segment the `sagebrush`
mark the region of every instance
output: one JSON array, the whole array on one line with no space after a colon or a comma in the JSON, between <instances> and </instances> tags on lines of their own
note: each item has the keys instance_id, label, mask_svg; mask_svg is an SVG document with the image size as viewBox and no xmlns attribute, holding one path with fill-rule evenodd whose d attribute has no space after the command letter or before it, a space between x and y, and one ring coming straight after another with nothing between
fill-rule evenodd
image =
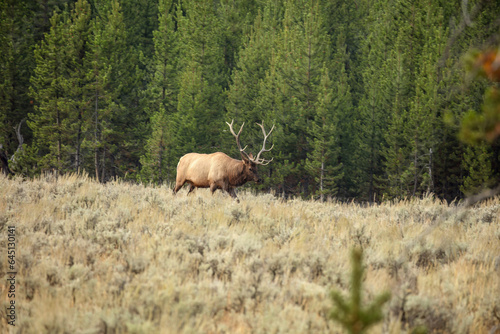
<instances>
[{"instance_id":1,"label":"sagebrush","mask_svg":"<svg viewBox=\"0 0 500 334\"><path fill-rule=\"evenodd\" d=\"M114 182L100 184L84 176L69 175L61 177L44 176L31 180L0 178L0 272L3 279L7 270L6 240L8 226L16 225L17 241L16 265L18 273L16 301L18 317L15 328L6 326L5 307L1 308L1 327L15 333L342 333L342 328L328 319L332 304L329 295L331 290L349 291L350 271L349 250L355 246L363 249L365 269L364 294L368 300L384 291L391 291L391 302L383 308L384 320L370 330L374 333L403 333L425 326L430 333L487 333L499 323L500 297L500 199L494 199L468 209L443 203L430 197L364 207L354 203L283 200L272 195L240 191L240 205L219 191L213 197L208 190L198 190L187 197L185 188L173 197L171 188ZM6 280L2 279L0 286L5 297Z\"/></svg>"}]
</instances>

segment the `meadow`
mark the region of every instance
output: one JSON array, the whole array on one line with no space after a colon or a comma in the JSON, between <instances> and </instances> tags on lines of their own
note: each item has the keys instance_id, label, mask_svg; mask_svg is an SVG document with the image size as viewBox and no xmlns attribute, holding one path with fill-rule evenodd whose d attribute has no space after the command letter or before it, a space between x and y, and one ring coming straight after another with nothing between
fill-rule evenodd
<instances>
[{"instance_id":1,"label":"meadow","mask_svg":"<svg viewBox=\"0 0 500 334\"><path fill-rule=\"evenodd\" d=\"M410 333L416 329L434 333L500 333L500 199L491 199L469 208L442 202L431 197L391 202L370 206L332 201L324 203L299 199L284 200L269 194L255 194L248 190L239 191L240 205L226 194L200 189L186 197L186 187L174 197L170 187L132 184L119 181L101 184L85 176L69 175L57 178L47 175L30 180L0 177L0 266L1 288L0 330L6 333L341 333L343 329L328 318L332 305L329 295L332 290L349 292L350 250L355 246L363 249L365 267L364 298L368 301L385 290L393 295L384 308L385 319L371 329L370 333ZM7 243L9 226L15 226L16 318L15 327L8 325Z\"/></svg>"}]
</instances>

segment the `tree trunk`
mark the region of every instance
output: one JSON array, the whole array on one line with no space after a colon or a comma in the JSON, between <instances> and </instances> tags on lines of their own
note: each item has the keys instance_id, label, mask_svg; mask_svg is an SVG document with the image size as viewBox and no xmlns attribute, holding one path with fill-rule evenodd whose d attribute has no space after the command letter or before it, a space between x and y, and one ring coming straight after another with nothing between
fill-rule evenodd
<instances>
[{"instance_id":1,"label":"tree trunk","mask_svg":"<svg viewBox=\"0 0 500 334\"><path fill-rule=\"evenodd\" d=\"M78 117L78 124L77 141L76 145L77 145L76 149L75 166L76 172L78 173L80 172L81 158L80 160L81 150L81 141L82 129L81 131L82 125L82 117L81 112L79 112Z\"/></svg>"},{"instance_id":2,"label":"tree trunk","mask_svg":"<svg viewBox=\"0 0 500 334\"><path fill-rule=\"evenodd\" d=\"M102 152L102 161L101 176L100 180L103 184L104 183L105 177L106 165L105 160L106 162L106 148L104 145Z\"/></svg>"},{"instance_id":3,"label":"tree trunk","mask_svg":"<svg viewBox=\"0 0 500 334\"><path fill-rule=\"evenodd\" d=\"M163 181L163 155L164 149L161 143L160 142L159 159L159 164L158 177L158 181L160 185Z\"/></svg>"},{"instance_id":4,"label":"tree trunk","mask_svg":"<svg viewBox=\"0 0 500 334\"><path fill-rule=\"evenodd\" d=\"M56 121L58 138L57 139L57 161L56 174L56 178L57 180L58 176L61 166L61 150L62 142L61 144L62 138L61 140L62 135L60 127L60 111L58 107L56 105Z\"/></svg>"},{"instance_id":5,"label":"tree trunk","mask_svg":"<svg viewBox=\"0 0 500 334\"><path fill-rule=\"evenodd\" d=\"M98 99L97 80L96 82L95 103L95 117L94 138L94 154L95 174L96 178L99 183L99 177L99 162L98 153L99 155L98 148Z\"/></svg>"},{"instance_id":6,"label":"tree trunk","mask_svg":"<svg viewBox=\"0 0 500 334\"><path fill-rule=\"evenodd\" d=\"M414 183L413 192L412 196L415 196L417 188L418 176L418 165L417 167L418 161L418 141L415 137L415 144L414 163Z\"/></svg>"},{"instance_id":7,"label":"tree trunk","mask_svg":"<svg viewBox=\"0 0 500 334\"><path fill-rule=\"evenodd\" d=\"M428 193L435 191L434 190L434 185L432 171L432 156L433 152L431 147L429 150L429 157L430 155L429 162L429 166L428 168L429 172L430 184L429 182Z\"/></svg>"},{"instance_id":8,"label":"tree trunk","mask_svg":"<svg viewBox=\"0 0 500 334\"><path fill-rule=\"evenodd\" d=\"M321 163L320 180L320 201L323 202L324 200L324 191L323 193L324 185L324 163L323 159Z\"/></svg>"}]
</instances>

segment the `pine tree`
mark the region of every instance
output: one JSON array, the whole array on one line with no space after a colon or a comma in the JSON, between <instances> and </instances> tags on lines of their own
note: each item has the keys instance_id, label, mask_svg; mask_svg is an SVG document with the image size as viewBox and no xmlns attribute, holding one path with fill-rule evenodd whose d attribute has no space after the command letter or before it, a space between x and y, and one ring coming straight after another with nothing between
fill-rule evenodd
<instances>
[{"instance_id":1,"label":"pine tree","mask_svg":"<svg viewBox=\"0 0 500 334\"><path fill-rule=\"evenodd\" d=\"M339 154L338 158L339 162L342 166L341 173L344 176L338 180L339 196L345 198L351 196L355 193L357 184L359 184L359 176L361 172L358 165L358 161L359 157L358 150L361 140L359 131L360 117L353 105L353 101L352 90L350 84L352 81L348 74L346 69L349 59L344 33L338 30L336 45L331 68L331 72L335 78L333 86L335 103L333 107L338 123L336 126L338 140Z\"/></svg>"},{"instance_id":2,"label":"pine tree","mask_svg":"<svg viewBox=\"0 0 500 334\"><path fill-rule=\"evenodd\" d=\"M360 142L358 164L361 170L361 177L357 185L356 193L366 199L372 201L380 191L380 185L378 180L383 174L383 160L382 153L386 145L384 135L387 131L388 118L391 107L390 98L392 93L390 89L390 81L386 62L389 49L393 42L392 8L389 3L375 3L370 9L365 24L370 28L362 48L364 68L360 68L363 80L363 90L361 99L358 106L358 113L363 121L360 125Z\"/></svg>"},{"instance_id":3,"label":"pine tree","mask_svg":"<svg viewBox=\"0 0 500 334\"><path fill-rule=\"evenodd\" d=\"M257 14L251 31L240 51L236 66L232 76L232 81L227 92L226 109L226 120L234 119L238 123L246 123L247 125L242 133L242 141L252 149L257 149L261 143L261 134L260 129L252 124L263 121L267 124L275 124L269 111L258 107L261 98L260 89L260 82L266 78L266 72L270 66L270 58L276 42L277 36L276 31L280 21L275 15L276 9L274 3L267 3L265 7ZM239 153L233 140L226 140L230 137L223 136L222 141L223 152L230 152L232 156L237 157ZM269 181L266 173L262 173L265 187L269 186ZM273 133L273 140L277 134ZM274 168L271 164L268 168Z\"/></svg>"},{"instance_id":4,"label":"pine tree","mask_svg":"<svg viewBox=\"0 0 500 334\"><path fill-rule=\"evenodd\" d=\"M142 155L140 160L142 168L140 177L141 181L151 181L157 183L172 181L174 161L179 155L179 147L175 140L177 130L173 125L173 120L177 107L177 97L179 89L177 64L178 60L178 46L177 41L178 35L175 29L175 19L176 7L173 1L161 0L158 5L158 29L153 32L155 50L153 59L154 69L153 77L146 94L150 100L146 112L151 115L150 122L151 131L146 142L145 148L146 152Z\"/></svg>"},{"instance_id":5,"label":"pine tree","mask_svg":"<svg viewBox=\"0 0 500 334\"><path fill-rule=\"evenodd\" d=\"M71 140L70 121L67 97L69 72L68 57L70 44L68 40L68 26L67 11L60 14L56 13L51 19L51 25L50 32L46 34L44 40L35 49L36 67L31 82L31 93L35 100L35 112L29 115L28 123L34 134L34 142L41 155L39 166L43 169L54 169L57 173L65 171L70 164L64 148Z\"/></svg>"},{"instance_id":6,"label":"pine tree","mask_svg":"<svg viewBox=\"0 0 500 334\"><path fill-rule=\"evenodd\" d=\"M30 94L30 79L33 74L36 64L34 52L35 46L41 42L44 33L49 32L51 24L49 19L57 8L62 8L65 1L59 0L49 1L42 6L36 1L10 1L3 1L0 5L1 16L2 42L0 48L1 58L8 62L0 65L2 73L0 77L0 85L4 86L1 93L7 99L0 103L1 114L0 118L4 117L0 127L0 132L5 133L4 140L0 139L9 157L15 152L17 157L22 151L16 152L20 144L14 130L22 122L21 130L25 145L31 145L33 139L31 130L23 120L27 120L28 114L34 111L33 98ZM27 167L22 169L31 169Z\"/></svg>"},{"instance_id":7,"label":"pine tree","mask_svg":"<svg viewBox=\"0 0 500 334\"><path fill-rule=\"evenodd\" d=\"M205 0L203 1L188 1L183 3L183 9L187 15L183 16L180 10L178 15L179 31L180 58L179 65L181 69L180 78L180 88L178 96L178 120L183 123L184 132L178 131L178 137L184 137L182 142L190 143L194 140L197 152L213 152L220 144L218 139L223 123L223 89L228 83L227 70L224 66L224 59L221 43L222 39L220 21L216 14L212 1Z\"/></svg>"},{"instance_id":8,"label":"pine tree","mask_svg":"<svg viewBox=\"0 0 500 334\"><path fill-rule=\"evenodd\" d=\"M0 150L5 150L9 152L7 145L8 142L9 132L6 125L9 114L12 109L12 101L14 93L13 84L14 79L13 66L14 62L13 47L13 40L9 33L12 29L13 21L8 12L7 3L3 2L0 5L0 78L2 78L0 82L0 124L2 125L0 128L0 144L6 147L1 147Z\"/></svg>"},{"instance_id":9,"label":"pine tree","mask_svg":"<svg viewBox=\"0 0 500 334\"><path fill-rule=\"evenodd\" d=\"M343 175L340 171L342 165L338 163L338 157L340 149L338 145L338 107L342 106L343 92L334 95L333 83L328 74L328 70L325 67L321 76L321 80L318 91L318 97L315 109L316 114L309 130L309 141L313 149L308 155L305 165L306 170L310 173L317 185L315 193L319 195L320 201L324 201L325 195L330 196L336 196L338 189L338 181Z\"/></svg>"},{"instance_id":10,"label":"pine tree","mask_svg":"<svg viewBox=\"0 0 500 334\"><path fill-rule=\"evenodd\" d=\"M331 41L331 45L337 45L339 38L343 39L346 52L345 67L353 97L353 103L357 103L361 96L362 92L362 69L363 65L362 54L362 49L364 41L371 27L366 21L370 7L374 5L373 1L362 0L353 2L348 2L340 0L322 2L322 9L325 13L326 23Z\"/></svg>"},{"instance_id":11,"label":"pine tree","mask_svg":"<svg viewBox=\"0 0 500 334\"><path fill-rule=\"evenodd\" d=\"M231 73L235 67L239 50L245 37L250 31L258 11L258 3L254 0L221 0L218 5L217 12L221 19L223 52L225 65Z\"/></svg>"},{"instance_id":12,"label":"pine tree","mask_svg":"<svg viewBox=\"0 0 500 334\"><path fill-rule=\"evenodd\" d=\"M175 15L176 11L175 2L171 0L161 0L158 5L158 29L153 32L154 51L153 62L154 73L151 82L149 86L148 95L151 100L149 107L150 112L158 111L161 106L169 113L173 113L177 107L177 99L179 82L177 78L178 74L177 66L178 60L178 35L175 29Z\"/></svg>"},{"instance_id":13,"label":"pine tree","mask_svg":"<svg viewBox=\"0 0 500 334\"><path fill-rule=\"evenodd\" d=\"M351 334L358 334L365 333L367 329L383 319L383 315L382 308L385 303L390 300L390 293L386 292L376 296L369 305L365 305L362 297L363 289L362 285L363 281L364 270L362 262L362 251L354 248L351 252L351 258L352 270L350 280L350 295L346 298L336 291L332 291L331 296L334 306L330 313L330 318L339 323Z\"/></svg>"},{"instance_id":14,"label":"pine tree","mask_svg":"<svg viewBox=\"0 0 500 334\"><path fill-rule=\"evenodd\" d=\"M463 185L460 186L460 190L465 196L476 194L483 190L495 185L496 178L495 178L491 163L492 159L492 153L485 143L477 147L470 146L467 147L463 157L462 167L466 170L467 174L463 179Z\"/></svg>"},{"instance_id":15,"label":"pine tree","mask_svg":"<svg viewBox=\"0 0 500 334\"><path fill-rule=\"evenodd\" d=\"M440 7L417 4L409 7L402 1L400 5L407 13L407 17L411 19L413 23L410 28L398 23L399 33L388 63L394 86L395 98L392 103L393 112L390 121L389 130L385 136L388 146L384 152L387 178L386 193L389 197L400 196L415 196L427 192L434 192L434 167L432 159L439 141L437 128L441 126L437 109L441 102L441 98L438 92L439 85L438 70L438 61L444 48L445 32L437 23L443 21Z\"/></svg>"},{"instance_id":16,"label":"pine tree","mask_svg":"<svg viewBox=\"0 0 500 334\"><path fill-rule=\"evenodd\" d=\"M262 114L256 114L256 107L259 97L259 82L265 78L265 74L270 64L269 60L271 56L271 52L274 47L275 29L270 28L269 8L266 7L264 14L259 13L256 18L248 38L244 43L239 55L229 88L226 106L227 112L227 118L232 119L250 121L256 121L262 118Z\"/></svg>"},{"instance_id":17,"label":"pine tree","mask_svg":"<svg viewBox=\"0 0 500 334\"><path fill-rule=\"evenodd\" d=\"M412 162L410 166L413 177L413 188L411 194L413 196L423 192L434 192L432 172L433 168L431 163L432 153L436 147L439 133L437 129L439 125L436 107L441 104L438 92L439 83L437 75L437 64L444 48L445 36L446 31L437 23L442 21L442 13L440 8L433 8L426 5L419 9L421 17L417 24L422 40L421 57L416 57L418 71L415 75L415 97L409 108L405 131L410 139L410 148L412 156Z\"/></svg>"},{"instance_id":18,"label":"pine tree","mask_svg":"<svg viewBox=\"0 0 500 334\"><path fill-rule=\"evenodd\" d=\"M409 156L407 140L403 132L405 121L405 112L408 108L410 101L412 89L410 55L407 54L411 50L408 46L410 31L409 27L402 24L399 28L395 43L387 59L387 68L389 75L389 80L393 94L391 102L391 114L389 119L388 130L384 137L387 143L386 147L382 152L385 159L385 173L387 177L385 181L385 188L384 195L389 198L406 196L406 178L407 174L405 172Z\"/></svg>"},{"instance_id":19,"label":"pine tree","mask_svg":"<svg viewBox=\"0 0 500 334\"><path fill-rule=\"evenodd\" d=\"M305 171L304 166L308 152L312 149L306 135L315 116L315 108L317 97L317 88L320 82L322 66L328 62L331 54L324 18L319 2L297 1L285 2L285 9L282 26L273 51L270 58L270 66L264 79L260 82L259 93L260 97L257 107L258 112L270 114L279 123L284 125L282 129L278 128L274 137L275 148L273 153L279 162L272 166L277 170L274 176L281 184L279 191L301 193L305 194L308 190L311 179Z\"/></svg>"},{"instance_id":20,"label":"pine tree","mask_svg":"<svg viewBox=\"0 0 500 334\"><path fill-rule=\"evenodd\" d=\"M134 72L127 57L126 32L120 6L117 1L112 1L110 8L102 9L101 16L96 18L93 23L88 55L87 76L89 83L86 89L92 101L91 118L92 145L90 145L93 152L93 167L96 179L102 182L117 175L119 168L128 169L126 161L118 161L123 158L122 154L127 154L127 148L136 138L128 138L126 131L136 123L132 113L122 104L127 95L128 83L131 77L129 73Z\"/></svg>"},{"instance_id":21,"label":"pine tree","mask_svg":"<svg viewBox=\"0 0 500 334\"><path fill-rule=\"evenodd\" d=\"M89 120L89 98L85 91L85 87L88 83L87 79L86 62L86 58L88 51L88 45L91 22L91 9L89 3L85 0L78 0L71 12L69 31L69 40L71 47L68 57L69 61L68 65L70 70L69 72L67 98L69 98L67 102L71 111L71 122L68 130L75 134L73 143L74 153L68 152L73 155L72 161L74 161L74 170L79 172L83 165L84 155L82 151L82 144L86 136Z\"/></svg>"},{"instance_id":22,"label":"pine tree","mask_svg":"<svg viewBox=\"0 0 500 334\"><path fill-rule=\"evenodd\" d=\"M153 0L121 0L120 3L122 10L124 24L127 30L127 39L126 44L130 46L133 51L143 55L142 57L146 58L144 66L149 66L155 49L154 44L154 33L157 29L158 21L159 12L161 5L159 4L163 1Z\"/></svg>"},{"instance_id":23,"label":"pine tree","mask_svg":"<svg viewBox=\"0 0 500 334\"><path fill-rule=\"evenodd\" d=\"M451 200L463 196L461 189L467 172L462 169L464 165L463 158L466 154L463 129L459 120L465 120L470 110L478 111L482 109L485 93L491 83L480 75L473 80L470 78L476 76L478 67L467 68L464 64L464 60L471 60L475 58L469 56L478 53L473 50L480 48L496 47L490 43L498 40L498 27L494 27L490 23L497 19L500 6L499 2L481 2L481 7L469 3L467 10L472 24L468 25L464 23L464 12L460 3L444 2L442 4L445 15L444 22L451 22L449 28L449 37L442 56L439 61L438 74L443 81L439 89L443 99L438 109L445 115L446 124L442 129L442 133L435 157L435 185L437 194L441 197ZM498 160L493 158L490 163L494 173L498 173L499 167ZM498 154L498 145L493 142L491 150L494 154ZM477 128L484 134L484 123ZM480 8L480 10L472 12L470 8ZM456 135L459 133L460 140Z\"/></svg>"},{"instance_id":24,"label":"pine tree","mask_svg":"<svg viewBox=\"0 0 500 334\"><path fill-rule=\"evenodd\" d=\"M152 134L148 139L145 148L146 152L141 158L141 164L143 167L141 173L141 179L144 181L149 181L154 183L173 182L174 170L174 156L172 153L175 142L173 136L175 132L173 124L163 106L160 106L160 110L151 116L151 122Z\"/></svg>"}]
</instances>

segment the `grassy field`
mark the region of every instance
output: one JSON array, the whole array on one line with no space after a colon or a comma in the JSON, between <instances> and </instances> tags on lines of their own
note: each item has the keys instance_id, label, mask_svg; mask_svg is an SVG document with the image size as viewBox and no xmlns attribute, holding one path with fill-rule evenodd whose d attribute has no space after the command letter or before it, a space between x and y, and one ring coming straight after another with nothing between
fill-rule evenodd
<instances>
[{"instance_id":1,"label":"grassy field","mask_svg":"<svg viewBox=\"0 0 500 334\"><path fill-rule=\"evenodd\" d=\"M333 289L348 292L350 269L349 255L352 246L363 248L366 271L364 298L369 300L383 291L391 291L392 297L385 307L385 319L370 331L374 333L409 333L418 326L425 326L431 333L493 333L500 322L500 199L495 199L468 209L445 204L431 198L388 203L370 207L334 202L327 203L299 200L284 201L267 194L239 193L240 205L219 191L213 197L208 190L201 189L186 197L186 188L174 197L168 187L154 187L115 182L103 185L81 176L69 175L55 180L49 176L27 181L0 177L0 268L2 301L0 330L12 333L324 333L341 333L342 329L328 318L332 303L328 293ZM8 226L15 226L16 316L15 328L7 324L8 288L7 280L8 264L7 250Z\"/></svg>"}]
</instances>

